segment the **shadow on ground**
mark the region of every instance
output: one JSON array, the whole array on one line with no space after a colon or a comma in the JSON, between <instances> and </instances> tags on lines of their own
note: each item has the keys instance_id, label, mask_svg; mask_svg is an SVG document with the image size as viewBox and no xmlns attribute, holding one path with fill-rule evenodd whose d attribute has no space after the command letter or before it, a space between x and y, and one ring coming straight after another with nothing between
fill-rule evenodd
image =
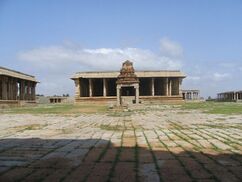
<instances>
[{"instance_id":1,"label":"shadow on ground","mask_svg":"<svg viewBox=\"0 0 242 182\"><path fill-rule=\"evenodd\" d=\"M94 139L79 140L59 139L40 139L36 138L32 139L4 139L0 140L0 181L93 181L172 181L242 181L242 155L220 154L214 154L190 151L182 152L172 152L166 148L160 150L138 147L118 147L106 140Z\"/></svg>"}]
</instances>

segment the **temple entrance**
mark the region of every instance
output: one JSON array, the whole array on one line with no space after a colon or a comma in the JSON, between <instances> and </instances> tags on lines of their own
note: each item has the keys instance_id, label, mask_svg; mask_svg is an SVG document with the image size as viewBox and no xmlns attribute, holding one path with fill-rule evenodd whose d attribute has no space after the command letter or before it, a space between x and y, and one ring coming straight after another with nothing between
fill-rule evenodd
<instances>
[{"instance_id":1,"label":"temple entrance","mask_svg":"<svg viewBox=\"0 0 242 182\"><path fill-rule=\"evenodd\" d=\"M133 87L122 87L121 90L121 96L135 96L135 88Z\"/></svg>"},{"instance_id":2,"label":"temple entrance","mask_svg":"<svg viewBox=\"0 0 242 182\"><path fill-rule=\"evenodd\" d=\"M123 105L127 105L136 103L135 97L136 93L136 88L135 90L134 86L124 86L120 88L120 104Z\"/></svg>"}]
</instances>

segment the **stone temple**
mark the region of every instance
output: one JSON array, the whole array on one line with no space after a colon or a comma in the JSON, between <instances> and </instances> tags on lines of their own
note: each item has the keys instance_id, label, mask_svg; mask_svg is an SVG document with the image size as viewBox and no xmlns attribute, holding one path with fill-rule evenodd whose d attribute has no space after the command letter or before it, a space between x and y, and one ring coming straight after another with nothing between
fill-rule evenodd
<instances>
[{"instance_id":1,"label":"stone temple","mask_svg":"<svg viewBox=\"0 0 242 182\"><path fill-rule=\"evenodd\" d=\"M35 102L35 91L36 85L38 82L35 78L34 76L23 73L17 71L2 67L0 67L0 104L7 104L7 105L11 104L15 104L30 103Z\"/></svg>"},{"instance_id":2,"label":"stone temple","mask_svg":"<svg viewBox=\"0 0 242 182\"><path fill-rule=\"evenodd\" d=\"M75 83L75 102L89 101L93 101L116 102L118 105L128 103L152 102L158 102L156 101L167 102L179 102L183 101L182 93L181 88L182 80L186 77L185 74L178 70L174 71L168 70L148 71L136 71L133 67L133 63L129 61L125 61L122 66L120 72L116 71L92 72L78 72L71 78Z\"/></svg>"}]
</instances>

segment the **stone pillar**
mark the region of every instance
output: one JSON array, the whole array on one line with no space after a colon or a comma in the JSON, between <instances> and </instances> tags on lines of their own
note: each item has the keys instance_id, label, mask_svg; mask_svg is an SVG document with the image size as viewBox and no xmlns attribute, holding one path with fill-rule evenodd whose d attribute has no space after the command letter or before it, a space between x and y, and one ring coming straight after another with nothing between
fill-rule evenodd
<instances>
[{"instance_id":1,"label":"stone pillar","mask_svg":"<svg viewBox=\"0 0 242 182\"><path fill-rule=\"evenodd\" d=\"M169 81L167 77L165 80L165 89L166 87L165 91L166 91L165 95L168 96L169 94Z\"/></svg>"},{"instance_id":2,"label":"stone pillar","mask_svg":"<svg viewBox=\"0 0 242 182\"><path fill-rule=\"evenodd\" d=\"M32 93L31 91L32 95L32 100L35 100L36 98L35 94L36 96L36 90L35 92L36 88L36 84L38 83L34 82L31 84L33 85L32 88Z\"/></svg>"},{"instance_id":3,"label":"stone pillar","mask_svg":"<svg viewBox=\"0 0 242 182\"><path fill-rule=\"evenodd\" d=\"M12 82L11 78L12 80L11 76L9 79L8 77L7 86L7 100L12 100L11 97L12 92L11 87L11 82L12 84L11 80Z\"/></svg>"},{"instance_id":4,"label":"stone pillar","mask_svg":"<svg viewBox=\"0 0 242 182\"><path fill-rule=\"evenodd\" d=\"M8 87L7 91L8 90L7 94L8 96L8 100L12 100L12 78L10 78L12 77L8 78L7 87Z\"/></svg>"},{"instance_id":5,"label":"stone pillar","mask_svg":"<svg viewBox=\"0 0 242 182\"><path fill-rule=\"evenodd\" d=\"M20 82L20 100L24 100L25 92L25 82L26 81L22 80Z\"/></svg>"},{"instance_id":6,"label":"stone pillar","mask_svg":"<svg viewBox=\"0 0 242 182\"><path fill-rule=\"evenodd\" d=\"M182 83L182 78L178 78L178 83L179 81L178 86L179 97L180 96L182 96L182 91L181 87Z\"/></svg>"},{"instance_id":7,"label":"stone pillar","mask_svg":"<svg viewBox=\"0 0 242 182\"><path fill-rule=\"evenodd\" d=\"M117 97L117 106L120 106L121 103L120 100L121 102L120 97L120 88L121 90L120 86L118 86L116 87Z\"/></svg>"},{"instance_id":8,"label":"stone pillar","mask_svg":"<svg viewBox=\"0 0 242 182\"><path fill-rule=\"evenodd\" d=\"M7 78L5 77L3 77L2 82L2 98L3 100L7 100L8 99L7 96Z\"/></svg>"},{"instance_id":9,"label":"stone pillar","mask_svg":"<svg viewBox=\"0 0 242 182\"><path fill-rule=\"evenodd\" d=\"M79 78L78 78L74 80L75 86L75 98L79 98L80 96L80 82Z\"/></svg>"},{"instance_id":10,"label":"stone pillar","mask_svg":"<svg viewBox=\"0 0 242 182\"><path fill-rule=\"evenodd\" d=\"M93 79L89 78L89 97L92 97L93 96L92 91L93 90L92 87L92 80Z\"/></svg>"},{"instance_id":11,"label":"stone pillar","mask_svg":"<svg viewBox=\"0 0 242 182\"><path fill-rule=\"evenodd\" d=\"M154 78L151 78L151 91L153 97L155 94L154 82Z\"/></svg>"},{"instance_id":12,"label":"stone pillar","mask_svg":"<svg viewBox=\"0 0 242 182\"><path fill-rule=\"evenodd\" d=\"M14 77L13 82L13 100L17 100L17 81Z\"/></svg>"},{"instance_id":13,"label":"stone pillar","mask_svg":"<svg viewBox=\"0 0 242 182\"><path fill-rule=\"evenodd\" d=\"M172 94L172 81L173 80L169 79L169 96L173 95Z\"/></svg>"},{"instance_id":14,"label":"stone pillar","mask_svg":"<svg viewBox=\"0 0 242 182\"><path fill-rule=\"evenodd\" d=\"M13 100L16 100L16 80L17 79L13 78L12 87L13 91L12 96Z\"/></svg>"},{"instance_id":15,"label":"stone pillar","mask_svg":"<svg viewBox=\"0 0 242 182\"><path fill-rule=\"evenodd\" d=\"M135 94L135 100L136 104L139 104L139 85L138 85L136 86L135 87L135 91L136 89Z\"/></svg>"},{"instance_id":16,"label":"stone pillar","mask_svg":"<svg viewBox=\"0 0 242 182\"><path fill-rule=\"evenodd\" d=\"M27 100L31 100L31 93L30 95L31 90L30 81L28 81L27 86Z\"/></svg>"},{"instance_id":17,"label":"stone pillar","mask_svg":"<svg viewBox=\"0 0 242 182\"><path fill-rule=\"evenodd\" d=\"M106 78L103 78L103 96L106 97L107 95L107 82Z\"/></svg>"}]
</instances>

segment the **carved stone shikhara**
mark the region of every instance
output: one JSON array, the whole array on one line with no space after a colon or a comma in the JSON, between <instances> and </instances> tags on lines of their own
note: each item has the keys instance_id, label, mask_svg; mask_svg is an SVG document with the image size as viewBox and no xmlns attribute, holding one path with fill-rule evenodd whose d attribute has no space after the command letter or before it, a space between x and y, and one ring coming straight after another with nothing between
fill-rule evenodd
<instances>
[{"instance_id":1,"label":"carved stone shikhara","mask_svg":"<svg viewBox=\"0 0 242 182\"><path fill-rule=\"evenodd\" d=\"M135 71L133 67L133 63L128 60L126 61L122 64L122 69L121 67L120 73L117 79L117 84L128 84L139 83L139 80L135 73Z\"/></svg>"},{"instance_id":2,"label":"carved stone shikhara","mask_svg":"<svg viewBox=\"0 0 242 182\"><path fill-rule=\"evenodd\" d=\"M117 92L117 106L119 106L123 104L121 96L121 89L126 87L132 87L132 89L135 89L135 98L134 103L138 104L139 102L139 80L135 73L135 71L133 67L133 63L128 60L122 64L122 68L121 68L119 76L118 75L116 83L118 85L116 86Z\"/></svg>"}]
</instances>

